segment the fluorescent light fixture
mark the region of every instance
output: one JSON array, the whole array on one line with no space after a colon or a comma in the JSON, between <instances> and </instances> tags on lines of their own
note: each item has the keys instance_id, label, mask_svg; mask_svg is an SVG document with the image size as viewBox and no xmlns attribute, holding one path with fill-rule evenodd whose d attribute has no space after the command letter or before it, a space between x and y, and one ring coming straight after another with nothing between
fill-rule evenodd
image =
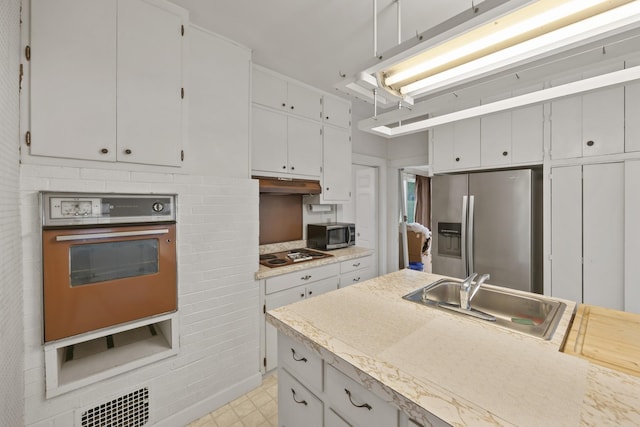
<instances>
[{"instance_id":1,"label":"fluorescent light fixture","mask_svg":"<svg viewBox=\"0 0 640 427\"><path fill-rule=\"evenodd\" d=\"M523 52L550 46L571 36L576 32L585 32L585 25L575 27L572 25L630 3L638 5L638 0L539 0L499 18L470 30L456 37L415 55L384 71L382 80L385 85L396 91L414 96L422 89L451 78L452 72L447 71L460 67L459 73L480 66L485 67L491 62L504 62L506 58L514 58ZM535 39L539 39L531 47L522 44ZM591 21L586 27L605 24ZM567 29L573 26L573 32ZM469 64L465 69L464 64Z\"/></svg>"},{"instance_id":2,"label":"fluorescent light fixture","mask_svg":"<svg viewBox=\"0 0 640 427\"><path fill-rule=\"evenodd\" d=\"M626 69L545 89L495 102L474 107L394 127L382 125L369 128L372 132L388 138L420 132L440 125L522 107L529 105L538 104L561 98L585 93L604 88L622 85L640 80L640 66Z\"/></svg>"}]
</instances>

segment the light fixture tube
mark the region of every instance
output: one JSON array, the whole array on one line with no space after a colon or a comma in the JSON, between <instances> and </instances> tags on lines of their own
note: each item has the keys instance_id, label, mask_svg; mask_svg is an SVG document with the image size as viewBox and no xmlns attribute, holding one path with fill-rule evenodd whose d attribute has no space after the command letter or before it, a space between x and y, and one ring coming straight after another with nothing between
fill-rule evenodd
<instances>
[{"instance_id":1,"label":"light fixture tube","mask_svg":"<svg viewBox=\"0 0 640 427\"><path fill-rule=\"evenodd\" d=\"M617 7L635 0L540 0L538 1L432 48L405 61L385 72L384 85L409 94L411 90L402 88L416 81L515 45Z\"/></svg>"}]
</instances>

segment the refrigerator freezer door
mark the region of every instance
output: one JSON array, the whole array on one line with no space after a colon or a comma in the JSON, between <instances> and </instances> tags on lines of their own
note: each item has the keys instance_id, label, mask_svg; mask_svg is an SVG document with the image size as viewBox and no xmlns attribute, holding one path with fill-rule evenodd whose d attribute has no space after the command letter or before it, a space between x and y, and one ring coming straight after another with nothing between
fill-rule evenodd
<instances>
[{"instance_id":1,"label":"refrigerator freezer door","mask_svg":"<svg viewBox=\"0 0 640 427\"><path fill-rule=\"evenodd\" d=\"M541 269L536 264L536 244L534 234L541 234L540 230L534 230L534 225L538 220L534 205L536 197L533 191L533 172L529 170L513 170L471 174L469 178L469 194L475 198L474 233L473 239L474 267L475 271L492 275L489 283L512 288L532 292L538 287L536 276L539 272L533 269Z\"/></svg>"},{"instance_id":2,"label":"refrigerator freezer door","mask_svg":"<svg viewBox=\"0 0 640 427\"><path fill-rule=\"evenodd\" d=\"M468 189L468 175L451 175L433 176L432 181L432 226L434 230L432 237L432 271L437 274L461 278L466 277L466 264L462 255L462 245L464 241L461 237L466 231L457 234L450 231L460 230L463 222L463 197L467 195Z\"/></svg>"}]
</instances>

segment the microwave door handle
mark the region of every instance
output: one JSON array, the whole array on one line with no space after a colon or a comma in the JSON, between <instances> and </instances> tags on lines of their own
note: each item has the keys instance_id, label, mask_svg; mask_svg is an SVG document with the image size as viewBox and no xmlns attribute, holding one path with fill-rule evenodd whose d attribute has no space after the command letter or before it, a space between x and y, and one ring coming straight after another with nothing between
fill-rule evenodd
<instances>
[{"instance_id":1,"label":"microwave door handle","mask_svg":"<svg viewBox=\"0 0 640 427\"><path fill-rule=\"evenodd\" d=\"M60 242L63 241L71 241L95 239L113 238L124 237L146 236L151 235L160 235L169 233L169 229L156 229L152 230L144 230L121 232L94 233L90 234L82 234L62 235L56 236L56 241Z\"/></svg>"},{"instance_id":2,"label":"microwave door handle","mask_svg":"<svg viewBox=\"0 0 640 427\"><path fill-rule=\"evenodd\" d=\"M353 242L355 245L355 228L352 233L351 227L348 228L349 232L349 235L348 244L350 244Z\"/></svg>"}]
</instances>

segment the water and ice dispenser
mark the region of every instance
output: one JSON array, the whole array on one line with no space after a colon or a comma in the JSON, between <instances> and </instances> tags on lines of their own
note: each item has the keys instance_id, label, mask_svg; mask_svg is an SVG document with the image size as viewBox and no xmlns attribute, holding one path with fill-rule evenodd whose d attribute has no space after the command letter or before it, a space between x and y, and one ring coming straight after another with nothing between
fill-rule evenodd
<instances>
[{"instance_id":1,"label":"water and ice dispenser","mask_svg":"<svg viewBox=\"0 0 640 427\"><path fill-rule=\"evenodd\" d=\"M461 247L462 227L461 223L442 222L438 222L437 226L438 238L438 242L437 249L438 255L461 258Z\"/></svg>"}]
</instances>

